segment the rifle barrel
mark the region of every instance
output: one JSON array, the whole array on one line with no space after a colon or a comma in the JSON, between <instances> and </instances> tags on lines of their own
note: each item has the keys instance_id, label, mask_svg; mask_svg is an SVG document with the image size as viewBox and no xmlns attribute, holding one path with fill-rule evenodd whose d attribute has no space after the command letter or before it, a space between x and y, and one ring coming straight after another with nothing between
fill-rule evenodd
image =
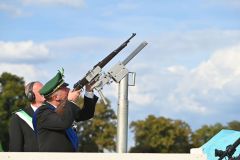
<instances>
[{"instance_id":1,"label":"rifle barrel","mask_svg":"<svg viewBox=\"0 0 240 160\"><path fill-rule=\"evenodd\" d=\"M132 36L122 44L116 49L112 52L106 57L96 65L95 64L94 69L96 66L100 66L98 67L102 68L114 57L124 48L126 47L129 42L136 34L137 33L132 33Z\"/></svg>"}]
</instances>

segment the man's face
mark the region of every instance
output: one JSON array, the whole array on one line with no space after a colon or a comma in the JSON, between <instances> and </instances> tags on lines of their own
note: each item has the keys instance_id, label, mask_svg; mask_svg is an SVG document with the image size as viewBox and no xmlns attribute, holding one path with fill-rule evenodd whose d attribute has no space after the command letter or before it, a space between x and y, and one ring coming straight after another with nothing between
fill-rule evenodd
<instances>
[{"instance_id":1,"label":"man's face","mask_svg":"<svg viewBox=\"0 0 240 160\"><path fill-rule=\"evenodd\" d=\"M68 94L70 90L68 87L64 86L65 87L60 87L57 92L59 93L57 95L59 96L57 98L62 101L66 101L68 98Z\"/></svg>"}]
</instances>

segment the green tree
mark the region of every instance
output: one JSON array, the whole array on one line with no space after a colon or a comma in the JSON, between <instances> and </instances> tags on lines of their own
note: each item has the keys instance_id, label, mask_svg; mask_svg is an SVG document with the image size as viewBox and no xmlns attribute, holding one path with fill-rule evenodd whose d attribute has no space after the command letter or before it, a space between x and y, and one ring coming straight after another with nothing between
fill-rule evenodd
<instances>
[{"instance_id":1,"label":"green tree","mask_svg":"<svg viewBox=\"0 0 240 160\"><path fill-rule=\"evenodd\" d=\"M172 120L167 118L161 117L158 118L152 115L149 115L145 120L133 121L130 125L130 127L134 133L135 142L135 146L130 149L130 152L140 152L145 153L143 152L154 153L180 153L189 152L190 148L189 142L189 138L191 134L191 130L188 124L182 121L178 120Z\"/></svg>"},{"instance_id":2,"label":"green tree","mask_svg":"<svg viewBox=\"0 0 240 160\"><path fill-rule=\"evenodd\" d=\"M11 116L12 113L20 108L25 107L27 103L24 92L24 82L23 78L17 76L6 72L4 72L0 77L0 82L2 86L2 90L0 94L0 126L1 130L0 135L0 141L2 142L2 146L5 151L9 150L8 149L9 139L8 130L9 124L9 120Z\"/></svg>"},{"instance_id":3,"label":"green tree","mask_svg":"<svg viewBox=\"0 0 240 160\"><path fill-rule=\"evenodd\" d=\"M117 150L116 149L116 116L115 112L111 109L110 104L110 102L108 102L109 105L105 105L101 102L102 103L97 103L94 117L90 120L85 121L81 122L78 123L77 128L79 135L80 148L79 151L82 152L104 152L104 150L113 151ZM83 99L80 99L79 103L81 107L83 102Z\"/></svg>"},{"instance_id":4,"label":"green tree","mask_svg":"<svg viewBox=\"0 0 240 160\"><path fill-rule=\"evenodd\" d=\"M240 122L238 121L232 121L228 123L227 128L233 130L240 131Z\"/></svg>"},{"instance_id":5,"label":"green tree","mask_svg":"<svg viewBox=\"0 0 240 160\"><path fill-rule=\"evenodd\" d=\"M225 127L221 124L219 123L217 123L213 125L204 125L199 129L194 132L191 137L192 141L192 146L195 147L199 147L201 146L208 141L216 134L221 130L227 127Z\"/></svg>"},{"instance_id":6,"label":"green tree","mask_svg":"<svg viewBox=\"0 0 240 160\"><path fill-rule=\"evenodd\" d=\"M201 146L208 141L215 135L220 131L223 129L229 129L233 130L240 131L240 122L238 121L231 121L225 126L219 123L217 123L213 125L204 125L193 133L191 137L192 143L192 147L199 147Z\"/></svg>"},{"instance_id":7,"label":"green tree","mask_svg":"<svg viewBox=\"0 0 240 160\"><path fill-rule=\"evenodd\" d=\"M4 152L3 151L2 145L0 140L0 152Z\"/></svg>"}]
</instances>

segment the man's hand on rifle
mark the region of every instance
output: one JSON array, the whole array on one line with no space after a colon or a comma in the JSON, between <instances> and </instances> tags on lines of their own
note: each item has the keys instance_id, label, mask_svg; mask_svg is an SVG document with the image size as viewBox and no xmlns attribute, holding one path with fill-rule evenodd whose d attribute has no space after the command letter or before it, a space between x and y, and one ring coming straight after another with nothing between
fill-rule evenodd
<instances>
[{"instance_id":1,"label":"man's hand on rifle","mask_svg":"<svg viewBox=\"0 0 240 160\"><path fill-rule=\"evenodd\" d=\"M68 100L71 101L76 102L78 99L80 95L81 91L82 90L75 90L77 91L71 90L73 91L69 91L68 96Z\"/></svg>"}]
</instances>

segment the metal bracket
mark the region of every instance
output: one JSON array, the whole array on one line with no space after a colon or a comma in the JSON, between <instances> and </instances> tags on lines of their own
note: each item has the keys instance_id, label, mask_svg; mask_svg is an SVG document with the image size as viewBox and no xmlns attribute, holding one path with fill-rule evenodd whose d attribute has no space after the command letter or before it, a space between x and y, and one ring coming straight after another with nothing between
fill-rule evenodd
<instances>
[{"instance_id":1,"label":"metal bracket","mask_svg":"<svg viewBox=\"0 0 240 160\"><path fill-rule=\"evenodd\" d=\"M98 66L96 67L92 70L88 72L88 76L86 76L87 81L90 82L97 76L101 73L102 69Z\"/></svg>"},{"instance_id":2,"label":"metal bracket","mask_svg":"<svg viewBox=\"0 0 240 160\"><path fill-rule=\"evenodd\" d=\"M128 71L126 67L120 62L118 63L111 68L108 73L109 73L109 74L115 82L119 83L128 73Z\"/></svg>"},{"instance_id":3,"label":"metal bracket","mask_svg":"<svg viewBox=\"0 0 240 160\"><path fill-rule=\"evenodd\" d=\"M129 76L128 81L128 86L135 86L136 78L136 72L129 72L128 75Z\"/></svg>"}]
</instances>

